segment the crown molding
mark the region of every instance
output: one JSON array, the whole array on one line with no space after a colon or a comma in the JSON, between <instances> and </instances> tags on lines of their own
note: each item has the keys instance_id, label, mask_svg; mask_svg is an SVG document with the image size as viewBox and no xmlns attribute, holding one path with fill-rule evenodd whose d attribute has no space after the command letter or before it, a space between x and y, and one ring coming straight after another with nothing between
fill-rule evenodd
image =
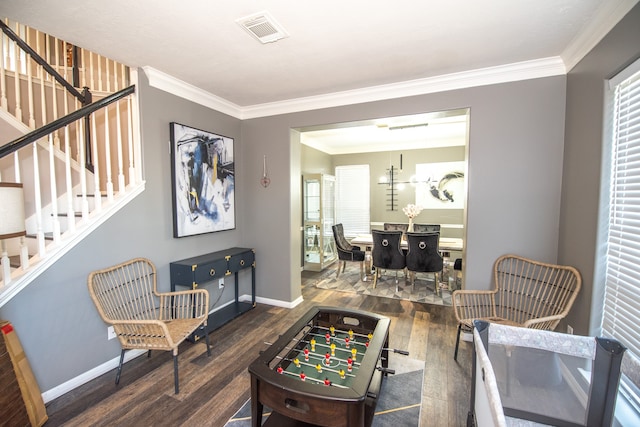
<instances>
[{"instance_id":1,"label":"crown molding","mask_svg":"<svg viewBox=\"0 0 640 427\"><path fill-rule=\"evenodd\" d=\"M620 22L629 11L637 4L639 0L622 0L611 2L603 2L597 11L595 17L589 21L589 22L568 45L561 55L568 72L580 62L613 28L616 24Z\"/></svg>"},{"instance_id":2,"label":"crown molding","mask_svg":"<svg viewBox=\"0 0 640 427\"><path fill-rule=\"evenodd\" d=\"M560 57L546 58L433 77L334 93L242 107L150 67L142 67L148 77L151 86L173 94L240 119L249 119L305 111L363 103L467 88L567 74L566 67Z\"/></svg>"},{"instance_id":3,"label":"crown molding","mask_svg":"<svg viewBox=\"0 0 640 427\"><path fill-rule=\"evenodd\" d=\"M204 106L237 118L242 118L242 108L239 106L218 96L211 94L199 88L149 66L143 66L142 68L148 78L150 86L164 91Z\"/></svg>"}]
</instances>

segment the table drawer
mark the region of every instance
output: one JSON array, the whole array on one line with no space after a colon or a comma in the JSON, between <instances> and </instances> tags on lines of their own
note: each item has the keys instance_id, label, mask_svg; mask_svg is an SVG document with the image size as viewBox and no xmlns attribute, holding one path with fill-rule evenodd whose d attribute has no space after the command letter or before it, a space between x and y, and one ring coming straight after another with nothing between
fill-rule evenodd
<instances>
[{"instance_id":1,"label":"table drawer","mask_svg":"<svg viewBox=\"0 0 640 427\"><path fill-rule=\"evenodd\" d=\"M194 281L198 284L203 284L214 279L224 277L226 273L227 265L227 261L224 259L219 259L197 265L194 271Z\"/></svg>"},{"instance_id":2,"label":"table drawer","mask_svg":"<svg viewBox=\"0 0 640 427\"><path fill-rule=\"evenodd\" d=\"M229 273L234 273L240 270L251 267L254 262L255 258L255 254L253 251L250 251L235 255L234 255L229 258L228 265Z\"/></svg>"}]
</instances>

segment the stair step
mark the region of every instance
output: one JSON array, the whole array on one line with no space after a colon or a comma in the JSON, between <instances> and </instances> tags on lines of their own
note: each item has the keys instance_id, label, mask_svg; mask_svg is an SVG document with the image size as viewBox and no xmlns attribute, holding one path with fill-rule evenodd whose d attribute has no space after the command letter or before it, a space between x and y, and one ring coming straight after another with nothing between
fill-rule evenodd
<instances>
[{"instance_id":1,"label":"stair step","mask_svg":"<svg viewBox=\"0 0 640 427\"><path fill-rule=\"evenodd\" d=\"M19 255L15 255L13 256L9 256L10 263L10 267L13 268L19 268L20 266L20 257Z\"/></svg>"}]
</instances>

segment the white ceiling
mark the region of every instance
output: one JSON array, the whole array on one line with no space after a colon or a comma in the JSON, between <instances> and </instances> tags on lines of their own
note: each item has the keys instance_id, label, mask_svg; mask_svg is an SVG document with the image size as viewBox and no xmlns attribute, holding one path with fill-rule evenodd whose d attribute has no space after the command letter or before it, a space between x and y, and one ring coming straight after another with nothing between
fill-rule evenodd
<instances>
[{"instance_id":1,"label":"white ceiling","mask_svg":"<svg viewBox=\"0 0 640 427\"><path fill-rule=\"evenodd\" d=\"M455 79L458 85L472 85L471 76L483 76L485 82L494 82L507 72L514 79L567 73L639 0L405 0L393 2L380 0L326 0L319 2L284 0L242 0L224 1L202 0L87 0L77 1L41 0L1 0L0 16L23 23L136 68L144 68L148 75L168 76L209 95L220 105L220 111L243 118L386 98L391 87L406 95L451 88L450 82ZM277 42L262 44L250 36L235 20L266 10L290 35Z\"/></svg>"}]
</instances>

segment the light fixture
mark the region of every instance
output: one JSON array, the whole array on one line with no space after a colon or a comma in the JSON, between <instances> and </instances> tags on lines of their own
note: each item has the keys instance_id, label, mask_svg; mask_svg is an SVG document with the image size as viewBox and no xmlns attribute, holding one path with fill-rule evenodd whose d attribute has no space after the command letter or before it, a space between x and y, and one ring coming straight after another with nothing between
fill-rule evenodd
<instances>
[{"instance_id":1,"label":"light fixture","mask_svg":"<svg viewBox=\"0 0 640 427\"><path fill-rule=\"evenodd\" d=\"M267 175L266 155L264 155L263 158L263 175L260 181L261 185L265 188L269 186L270 184L270 179Z\"/></svg>"},{"instance_id":2,"label":"light fixture","mask_svg":"<svg viewBox=\"0 0 640 427\"><path fill-rule=\"evenodd\" d=\"M428 123L423 123L419 124L403 125L395 126L391 126L387 128L390 130L401 130L417 128L422 127L427 127L428 125Z\"/></svg>"},{"instance_id":3,"label":"light fixture","mask_svg":"<svg viewBox=\"0 0 640 427\"><path fill-rule=\"evenodd\" d=\"M19 183L0 182L0 199L2 202L0 205L0 239L7 239L26 235L25 218L24 204L23 185Z\"/></svg>"},{"instance_id":4,"label":"light fixture","mask_svg":"<svg viewBox=\"0 0 640 427\"><path fill-rule=\"evenodd\" d=\"M10 262L7 251L6 239L18 237L22 237L26 235L24 202L23 187L22 183L16 183L0 182L0 199L2 202L0 205L0 239L2 242L2 255L1 260L4 285L8 284L11 280L11 271Z\"/></svg>"}]
</instances>

